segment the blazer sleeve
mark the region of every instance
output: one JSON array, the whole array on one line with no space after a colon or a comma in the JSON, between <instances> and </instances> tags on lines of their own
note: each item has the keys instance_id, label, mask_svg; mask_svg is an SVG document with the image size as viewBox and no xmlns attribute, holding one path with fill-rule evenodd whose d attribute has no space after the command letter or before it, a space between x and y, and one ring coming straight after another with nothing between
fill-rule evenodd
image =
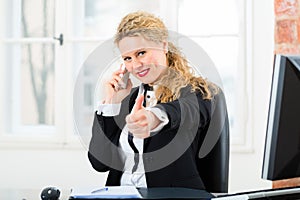
<instances>
[{"instance_id":1,"label":"blazer sleeve","mask_svg":"<svg viewBox=\"0 0 300 200\"><path fill-rule=\"evenodd\" d=\"M113 158L114 158L113 153L113 149L117 148L118 140L117 134L122 130L117 126L113 117L105 117L96 113L94 115L94 120L92 128L92 137L89 146L88 157L93 168L98 171L103 172L110 170L109 166L112 166Z\"/></svg>"},{"instance_id":2,"label":"blazer sleeve","mask_svg":"<svg viewBox=\"0 0 300 200\"><path fill-rule=\"evenodd\" d=\"M89 160L91 164L94 169L100 172L104 172L110 170L112 166L115 168L122 168L123 164L119 152L120 151L118 147L119 139L122 130L125 125L125 118L128 114L130 109L134 103L134 100L137 94L137 90L138 89L134 88L129 96L126 97L122 102L121 107L120 114L116 116L110 117L103 116L102 113L97 113L95 112L94 116L94 120L92 128L92 135L89 146L88 155Z\"/></svg>"},{"instance_id":3,"label":"blazer sleeve","mask_svg":"<svg viewBox=\"0 0 300 200\"><path fill-rule=\"evenodd\" d=\"M186 87L182 92L180 98L174 101L166 103L161 103L154 106L163 110L167 113L169 119L169 123L164 127L162 131L170 132L172 130L177 130L181 126L189 128L190 127L198 127L198 129L204 128L210 122L211 114L211 104L210 100L204 100L200 92L190 92L190 87Z\"/></svg>"}]
</instances>

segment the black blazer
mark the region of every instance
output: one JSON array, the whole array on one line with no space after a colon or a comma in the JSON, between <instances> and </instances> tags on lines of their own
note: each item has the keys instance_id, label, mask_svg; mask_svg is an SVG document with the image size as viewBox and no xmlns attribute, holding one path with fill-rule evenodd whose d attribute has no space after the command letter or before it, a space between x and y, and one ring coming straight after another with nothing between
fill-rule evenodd
<instances>
[{"instance_id":1,"label":"black blazer","mask_svg":"<svg viewBox=\"0 0 300 200\"><path fill-rule=\"evenodd\" d=\"M189 86L181 89L181 97L173 102L163 103L158 103L155 107L162 109L167 113L170 122L160 131L152 136L144 140L144 151L143 158L146 175L147 187L182 187L198 189L205 189L204 185L197 169L201 170L201 166L197 166L198 152L205 136L210 122L211 110L211 101L203 99L200 92L191 92ZM88 157L94 169L100 172L110 171L108 177L106 184L108 186L119 186L122 174L124 163L121 158L122 152L120 148L118 148L120 135L125 123L125 118L129 113L133 106L138 93L138 88L133 88L130 95L122 101L120 115L112 117L105 117L96 113L95 116L92 131L92 136L89 147Z\"/></svg>"}]
</instances>

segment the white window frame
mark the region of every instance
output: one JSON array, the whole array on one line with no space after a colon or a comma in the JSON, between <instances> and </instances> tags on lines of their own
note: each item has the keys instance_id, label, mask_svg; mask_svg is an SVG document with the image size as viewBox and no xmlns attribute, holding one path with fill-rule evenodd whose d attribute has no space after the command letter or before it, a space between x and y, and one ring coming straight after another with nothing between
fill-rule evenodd
<instances>
[{"instance_id":1,"label":"white window frame","mask_svg":"<svg viewBox=\"0 0 300 200\"><path fill-rule=\"evenodd\" d=\"M240 49L244 49L243 55L241 55L241 61L242 67L238 67L240 70L238 74L241 74L241 80L238 80L237 83L242 83L238 90L236 97L237 99L241 98L241 101L237 101L238 105L236 111L237 121L239 125L236 131L240 131L236 135L236 137L231 139L232 147L231 152L252 153L254 149L253 142L253 121L251 109L253 98L253 62L252 64L253 57L252 53L253 49L253 34L252 36L253 25L252 21L253 15L253 1L249 0L244 0L242 1L235 1L238 3L242 3L243 12L243 22L240 22L243 31L241 33L242 37L242 41Z\"/></svg>"}]
</instances>

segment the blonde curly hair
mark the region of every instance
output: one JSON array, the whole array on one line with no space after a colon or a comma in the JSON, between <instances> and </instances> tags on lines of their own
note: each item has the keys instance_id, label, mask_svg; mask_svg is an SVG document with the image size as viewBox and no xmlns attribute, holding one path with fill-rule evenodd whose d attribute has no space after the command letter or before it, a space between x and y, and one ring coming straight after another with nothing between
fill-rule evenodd
<instances>
[{"instance_id":1,"label":"blonde curly hair","mask_svg":"<svg viewBox=\"0 0 300 200\"><path fill-rule=\"evenodd\" d=\"M192 91L200 91L204 99L211 99L213 95L217 90L214 84L209 82L201 77L196 77L193 70L189 65L187 60L178 49L172 42L168 41L167 64L168 67L165 74L161 78L158 82L154 83L158 85L158 87L155 91L155 95L158 101L163 103L173 101L180 97L180 90L186 86L190 85ZM149 13L142 11L137 11L139 12L134 12L127 15L122 19L117 29L114 42L118 45L119 42L125 37L130 37L141 36L147 40L158 43L158 44L168 40L168 31L165 25L162 20Z\"/></svg>"}]
</instances>

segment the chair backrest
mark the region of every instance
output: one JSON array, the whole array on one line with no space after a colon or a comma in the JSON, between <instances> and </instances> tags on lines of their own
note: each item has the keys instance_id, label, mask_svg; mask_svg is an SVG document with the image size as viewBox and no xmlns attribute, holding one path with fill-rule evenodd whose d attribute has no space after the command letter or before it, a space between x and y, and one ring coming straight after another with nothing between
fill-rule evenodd
<instances>
[{"instance_id":1,"label":"chair backrest","mask_svg":"<svg viewBox=\"0 0 300 200\"><path fill-rule=\"evenodd\" d=\"M198 170L205 186L208 192L217 193L228 193L229 157L229 123L225 98L223 93L220 88L218 95L217 93L212 101L212 115L210 125L204 139L201 147L199 151L199 155Z\"/></svg>"}]
</instances>

